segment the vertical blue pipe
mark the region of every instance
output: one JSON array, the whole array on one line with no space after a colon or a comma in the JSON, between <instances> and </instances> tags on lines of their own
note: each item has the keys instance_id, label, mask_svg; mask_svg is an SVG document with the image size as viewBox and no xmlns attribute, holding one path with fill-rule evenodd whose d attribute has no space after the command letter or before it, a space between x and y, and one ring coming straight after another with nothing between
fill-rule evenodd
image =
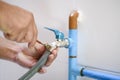
<instances>
[{"instance_id":1,"label":"vertical blue pipe","mask_svg":"<svg viewBox=\"0 0 120 80\"><path fill-rule=\"evenodd\" d=\"M97 72L97 71L90 70L83 68L79 68L77 64L77 33L78 33L77 29L71 29L69 30L69 34L70 44L71 44L69 48L69 71L68 69L69 73L69 80L77 80L77 76L80 76L81 73L83 77L84 76L96 79L103 80L120 80L120 76L112 75L101 72Z\"/></svg>"},{"instance_id":2,"label":"vertical blue pipe","mask_svg":"<svg viewBox=\"0 0 120 80\"><path fill-rule=\"evenodd\" d=\"M69 71L68 69L69 73L69 80L76 80L76 77L78 76L74 75L74 69L76 69L77 65L77 30L76 29L72 29L70 30L69 31L69 38L72 40L70 44L72 44L69 48Z\"/></svg>"},{"instance_id":3,"label":"vertical blue pipe","mask_svg":"<svg viewBox=\"0 0 120 80\"><path fill-rule=\"evenodd\" d=\"M97 79L104 80L120 80L120 76L117 76L103 73L90 70L89 70L82 68L78 67L77 62L77 41L78 43L77 38L78 34L76 33L78 33L77 26L77 19L79 15L79 13L75 10L70 14L69 19L69 40L70 44L69 49L69 71L68 69L69 73L68 71L69 75L69 80L77 80L77 76L81 76L79 75L84 76L85 76Z\"/></svg>"},{"instance_id":4,"label":"vertical blue pipe","mask_svg":"<svg viewBox=\"0 0 120 80\"><path fill-rule=\"evenodd\" d=\"M81 73L80 72L77 65L77 31L78 33L77 28L77 19L79 15L78 11L74 10L73 10L70 15L69 18L69 38L70 42L69 51L69 71L68 69L69 73L68 71L69 75L69 80L76 80L77 79L77 75Z\"/></svg>"}]
</instances>

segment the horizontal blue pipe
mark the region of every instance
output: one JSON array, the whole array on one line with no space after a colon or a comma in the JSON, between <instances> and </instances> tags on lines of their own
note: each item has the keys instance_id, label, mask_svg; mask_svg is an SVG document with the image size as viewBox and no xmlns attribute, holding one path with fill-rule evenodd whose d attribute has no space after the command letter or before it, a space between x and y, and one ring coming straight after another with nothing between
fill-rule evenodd
<instances>
[{"instance_id":1,"label":"horizontal blue pipe","mask_svg":"<svg viewBox=\"0 0 120 80\"><path fill-rule=\"evenodd\" d=\"M81 74L84 76L87 76L88 77L97 79L102 80L120 80L120 76L113 75L107 74L100 72L90 70L84 69L83 69Z\"/></svg>"}]
</instances>

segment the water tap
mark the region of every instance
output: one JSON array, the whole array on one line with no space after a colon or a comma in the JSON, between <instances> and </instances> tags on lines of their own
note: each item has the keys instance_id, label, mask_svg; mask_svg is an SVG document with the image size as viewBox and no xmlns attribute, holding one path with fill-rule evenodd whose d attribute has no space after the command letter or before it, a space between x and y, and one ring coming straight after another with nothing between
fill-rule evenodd
<instances>
[{"instance_id":1,"label":"water tap","mask_svg":"<svg viewBox=\"0 0 120 80\"><path fill-rule=\"evenodd\" d=\"M54 32L56 37L56 41L53 42L49 44L44 44L45 48L46 46L46 51L44 52L42 56L36 64L36 65L32 67L29 71L19 78L18 80L28 80L36 73L37 73L40 68L43 67L46 62L48 57L53 50L60 47L65 47L66 49L69 45L69 39L65 38L64 39L64 34L58 30L49 28L48 27L44 27L47 29Z\"/></svg>"},{"instance_id":2,"label":"water tap","mask_svg":"<svg viewBox=\"0 0 120 80\"><path fill-rule=\"evenodd\" d=\"M56 40L56 41L53 42L49 44L45 44L46 47L47 45L51 46L50 51L51 51L56 48L58 47L59 48L63 47L68 48L69 44L69 39L64 37L64 34L61 32L59 30L46 27L44 28L48 30L49 30L53 32L54 32Z\"/></svg>"}]
</instances>

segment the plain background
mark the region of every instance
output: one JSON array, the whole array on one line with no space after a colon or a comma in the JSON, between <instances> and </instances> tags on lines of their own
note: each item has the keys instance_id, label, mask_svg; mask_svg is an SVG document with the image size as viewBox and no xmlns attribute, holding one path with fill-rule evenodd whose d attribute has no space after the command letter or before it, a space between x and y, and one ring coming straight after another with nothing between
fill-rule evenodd
<instances>
[{"instance_id":1,"label":"plain background","mask_svg":"<svg viewBox=\"0 0 120 80\"><path fill-rule=\"evenodd\" d=\"M78 25L79 26L78 43L78 59L79 65L82 65L94 68L98 68L106 71L109 73L108 71L115 72L111 74L117 73L115 74L120 75L120 21L120 0L33 0L3 0L7 2L21 7L32 12L34 15L36 23L39 33L38 39L42 41L44 43L55 41L55 38L54 33L44 29L44 27L48 27L58 29L65 33L66 38L68 35L68 19L69 15L72 10L76 9L80 11L80 21ZM30 80L67 80L68 78L68 53L67 49L60 49L58 53L58 56L51 66L47 68L47 73L45 74L37 74ZM16 80L25 73L29 69L26 69L14 63L8 61L0 60L0 80ZM88 78L78 78L78 80L88 80ZM2 37L2 33L0 33L1 35Z\"/></svg>"}]
</instances>

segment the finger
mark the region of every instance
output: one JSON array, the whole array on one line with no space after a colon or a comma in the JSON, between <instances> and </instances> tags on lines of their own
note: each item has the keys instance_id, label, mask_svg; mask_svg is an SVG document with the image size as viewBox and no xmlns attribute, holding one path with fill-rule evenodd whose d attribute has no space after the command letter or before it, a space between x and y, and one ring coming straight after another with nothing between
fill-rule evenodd
<instances>
[{"instance_id":1,"label":"finger","mask_svg":"<svg viewBox=\"0 0 120 80\"><path fill-rule=\"evenodd\" d=\"M35 46L34 47L34 48L36 52L33 53L35 54L33 54L35 58L39 60L43 54L45 50L45 46L44 46L41 44L36 42Z\"/></svg>"},{"instance_id":2,"label":"finger","mask_svg":"<svg viewBox=\"0 0 120 80\"><path fill-rule=\"evenodd\" d=\"M16 41L17 36L15 35L10 34L8 33L4 33L4 37L10 40L15 41Z\"/></svg>"},{"instance_id":3,"label":"finger","mask_svg":"<svg viewBox=\"0 0 120 80\"><path fill-rule=\"evenodd\" d=\"M38 42L36 42L35 46L34 46L37 52L39 53L43 53L45 50L46 49L44 45Z\"/></svg>"},{"instance_id":4,"label":"finger","mask_svg":"<svg viewBox=\"0 0 120 80\"><path fill-rule=\"evenodd\" d=\"M46 67L42 67L38 72L42 74L47 72L47 71Z\"/></svg>"},{"instance_id":5,"label":"finger","mask_svg":"<svg viewBox=\"0 0 120 80\"><path fill-rule=\"evenodd\" d=\"M24 31L22 31L16 39L17 42L23 42L23 39L25 43L25 39L26 31L25 29Z\"/></svg>"},{"instance_id":6,"label":"finger","mask_svg":"<svg viewBox=\"0 0 120 80\"><path fill-rule=\"evenodd\" d=\"M6 37L7 39L8 35L7 33L3 33L4 37Z\"/></svg>"},{"instance_id":7,"label":"finger","mask_svg":"<svg viewBox=\"0 0 120 80\"><path fill-rule=\"evenodd\" d=\"M46 63L45 66L50 66L57 56L57 50L53 50L51 54L50 54Z\"/></svg>"},{"instance_id":8,"label":"finger","mask_svg":"<svg viewBox=\"0 0 120 80\"><path fill-rule=\"evenodd\" d=\"M21 43L25 43L26 42L25 38L21 40Z\"/></svg>"},{"instance_id":9,"label":"finger","mask_svg":"<svg viewBox=\"0 0 120 80\"><path fill-rule=\"evenodd\" d=\"M25 41L29 43L32 41L33 37L33 33L30 28L29 28L26 35L25 36Z\"/></svg>"},{"instance_id":10,"label":"finger","mask_svg":"<svg viewBox=\"0 0 120 80\"><path fill-rule=\"evenodd\" d=\"M31 42L29 43L29 47L33 47L35 44L37 40L37 38L38 32L35 24L33 22L33 25L31 29L34 31L33 32L33 38ZM33 28L34 29L32 29L32 28Z\"/></svg>"}]
</instances>

